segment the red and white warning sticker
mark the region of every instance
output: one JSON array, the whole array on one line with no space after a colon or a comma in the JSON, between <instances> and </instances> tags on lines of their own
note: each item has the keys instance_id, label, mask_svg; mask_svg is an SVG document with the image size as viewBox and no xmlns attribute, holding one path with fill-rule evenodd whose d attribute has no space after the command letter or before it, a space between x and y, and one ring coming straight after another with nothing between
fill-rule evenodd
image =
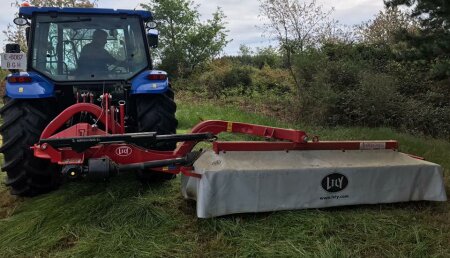
<instances>
[{"instance_id":1,"label":"red and white warning sticker","mask_svg":"<svg viewBox=\"0 0 450 258\"><path fill-rule=\"evenodd\" d=\"M371 150L382 149L386 149L386 143L384 142L361 142L360 145L360 149L363 150Z\"/></svg>"}]
</instances>

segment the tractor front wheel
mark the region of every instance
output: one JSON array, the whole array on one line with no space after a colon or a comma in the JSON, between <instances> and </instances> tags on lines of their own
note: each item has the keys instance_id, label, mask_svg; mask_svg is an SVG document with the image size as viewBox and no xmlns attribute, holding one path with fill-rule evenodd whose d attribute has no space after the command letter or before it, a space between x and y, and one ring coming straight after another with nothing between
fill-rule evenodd
<instances>
[{"instance_id":1,"label":"tractor front wheel","mask_svg":"<svg viewBox=\"0 0 450 258\"><path fill-rule=\"evenodd\" d=\"M46 160L35 158L30 147L39 141L40 135L43 130L54 117L55 108L52 100L48 99L29 100L17 99L4 98L4 105L0 110L0 114L4 120L0 128L0 132L3 138L3 142L0 151L4 156L4 162L1 168L7 175L6 185L11 187L11 194L22 196L33 196L51 191L57 188L60 182L60 178L55 166Z\"/></svg>"},{"instance_id":2,"label":"tractor front wheel","mask_svg":"<svg viewBox=\"0 0 450 258\"><path fill-rule=\"evenodd\" d=\"M174 93L170 88L165 94L148 94L135 96L136 112L139 132L156 132L159 134L175 134L178 123L175 114L177 107L174 101ZM144 182L172 180L176 177L172 174L152 171L138 171L138 178ZM173 151L176 147L176 142L164 143L151 146L144 143L140 144L142 147L149 148L156 150L167 151Z\"/></svg>"}]
</instances>

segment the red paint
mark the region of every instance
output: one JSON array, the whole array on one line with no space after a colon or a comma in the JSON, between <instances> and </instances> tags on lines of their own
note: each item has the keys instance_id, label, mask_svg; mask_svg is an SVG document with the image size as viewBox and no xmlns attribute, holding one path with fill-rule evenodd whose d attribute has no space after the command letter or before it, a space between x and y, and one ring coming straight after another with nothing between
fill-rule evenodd
<instances>
[{"instance_id":1,"label":"red paint","mask_svg":"<svg viewBox=\"0 0 450 258\"><path fill-rule=\"evenodd\" d=\"M75 115L81 112L85 112L89 113L98 119L101 123L105 125L106 121L106 112L102 112L102 109L98 106L94 104L86 103L78 103L69 107L59 114L56 118L52 120L49 124L44 130L41 135L41 139L49 138L57 131L68 121ZM120 124L115 123L116 131L120 131ZM74 135L65 135L62 137L74 137Z\"/></svg>"},{"instance_id":2,"label":"red paint","mask_svg":"<svg viewBox=\"0 0 450 258\"><path fill-rule=\"evenodd\" d=\"M267 139L274 140L281 140L290 141L296 143L301 143L306 141L307 137L306 133L303 131L265 126L258 125L245 123L227 121L217 120L207 120L209 121L204 121L198 124L192 129L191 133L202 133L209 132L217 135L222 132L239 133L250 135L263 137ZM187 153L191 151L194 146L195 146L196 142L184 142L177 148L176 153Z\"/></svg>"},{"instance_id":3,"label":"red paint","mask_svg":"<svg viewBox=\"0 0 450 258\"><path fill-rule=\"evenodd\" d=\"M49 145L48 144L44 151L38 144L33 147L35 156L44 159L50 159L52 163L57 163L60 165L68 165L66 164L79 165L83 164L87 159L94 158L108 157L117 164L130 164L148 161L165 160L174 158L173 152L169 151L159 151L149 150L130 144L103 144L92 147L81 153L78 153L69 148L56 149ZM115 151L119 148L127 148L133 155L120 155Z\"/></svg>"},{"instance_id":4,"label":"red paint","mask_svg":"<svg viewBox=\"0 0 450 258\"><path fill-rule=\"evenodd\" d=\"M119 101L119 106L120 126L121 130L120 133L123 134L125 133L125 102L123 101Z\"/></svg>"},{"instance_id":5,"label":"red paint","mask_svg":"<svg viewBox=\"0 0 450 258\"><path fill-rule=\"evenodd\" d=\"M360 150L361 143L372 143L369 141L325 141L321 142L296 143L292 142L213 142L213 150L217 153L224 151L267 151L300 150L306 150L304 151L313 150ZM394 141L385 141L385 149L390 149L394 150L398 149L398 142ZM377 140L375 143L379 143Z\"/></svg>"},{"instance_id":6,"label":"red paint","mask_svg":"<svg viewBox=\"0 0 450 258\"><path fill-rule=\"evenodd\" d=\"M188 176L197 178L201 178L201 174L195 173L194 168L192 167L180 167L180 172L185 175Z\"/></svg>"}]
</instances>

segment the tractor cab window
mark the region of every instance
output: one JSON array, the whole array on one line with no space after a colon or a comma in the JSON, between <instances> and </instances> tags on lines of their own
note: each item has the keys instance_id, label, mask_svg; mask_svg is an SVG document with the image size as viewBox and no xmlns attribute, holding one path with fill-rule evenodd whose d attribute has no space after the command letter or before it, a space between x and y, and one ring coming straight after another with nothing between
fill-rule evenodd
<instances>
[{"instance_id":1,"label":"tractor cab window","mask_svg":"<svg viewBox=\"0 0 450 258\"><path fill-rule=\"evenodd\" d=\"M35 20L36 24L32 49L32 68L57 81L119 80L128 79L149 66L149 62L145 46L142 25L138 17L101 16L68 15L53 17L46 15L38 15Z\"/></svg>"}]
</instances>

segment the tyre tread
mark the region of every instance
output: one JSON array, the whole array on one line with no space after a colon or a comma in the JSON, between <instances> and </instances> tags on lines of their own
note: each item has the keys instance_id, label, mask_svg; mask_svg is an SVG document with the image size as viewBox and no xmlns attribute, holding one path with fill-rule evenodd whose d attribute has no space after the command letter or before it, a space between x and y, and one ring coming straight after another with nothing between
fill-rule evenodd
<instances>
[{"instance_id":1,"label":"tyre tread","mask_svg":"<svg viewBox=\"0 0 450 258\"><path fill-rule=\"evenodd\" d=\"M169 91L164 94L152 95L140 95L135 98L137 110L138 130L140 132L156 132L159 134L175 134L178 125L178 121L175 116L177 107L172 96L174 96L173 92L170 88ZM138 171L138 178L145 183L155 181L164 181L173 179L177 176L175 175L167 173L148 171L150 172ZM176 149L176 143L165 143L154 146L150 146L143 144L140 146L157 150L169 151Z\"/></svg>"},{"instance_id":2,"label":"tyre tread","mask_svg":"<svg viewBox=\"0 0 450 258\"><path fill-rule=\"evenodd\" d=\"M50 99L38 99L26 100L10 99L6 96L4 99L5 105L0 109L0 113L5 122L1 125L0 129L3 139L3 144L0 148L0 152L4 154L4 163L1 170L7 173L6 185L11 187L11 194L23 196L33 196L39 194L45 193L57 188L59 184L59 175L52 164L47 160L35 158L30 147L39 140L41 132L54 116L53 101Z\"/></svg>"}]
</instances>

